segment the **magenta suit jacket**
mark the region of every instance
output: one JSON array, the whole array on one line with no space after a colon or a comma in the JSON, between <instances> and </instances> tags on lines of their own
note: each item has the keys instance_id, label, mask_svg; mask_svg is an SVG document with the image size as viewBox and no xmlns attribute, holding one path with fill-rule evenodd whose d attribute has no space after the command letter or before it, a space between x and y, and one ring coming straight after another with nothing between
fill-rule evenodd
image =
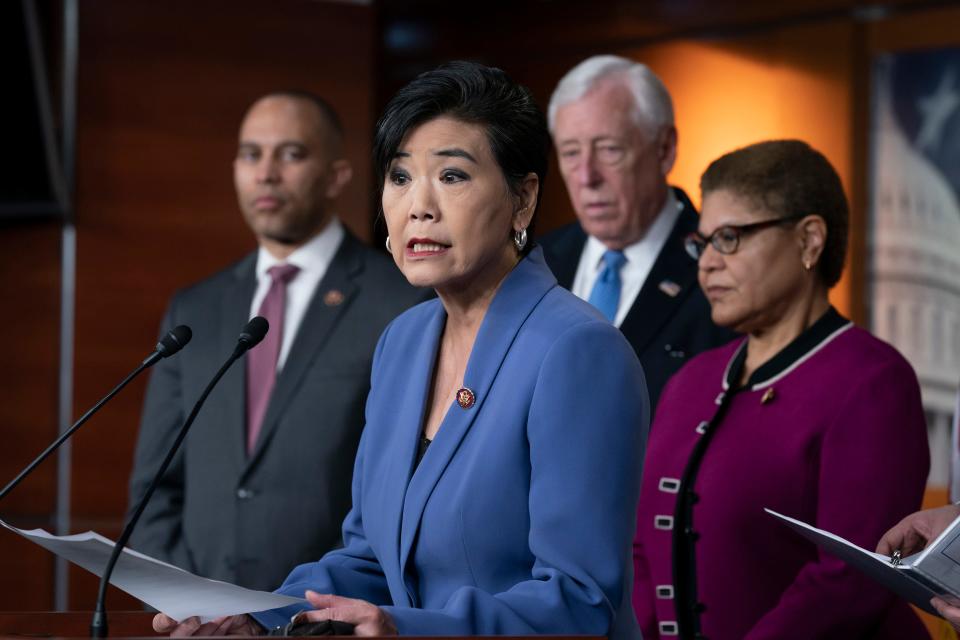
<instances>
[{"instance_id":1,"label":"magenta suit jacket","mask_svg":"<svg viewBox=\"0 0 960 640\"><path fill-rule=\"evenodd\" d=\"M889 527L920 506L929 466L926 431L916 373L897 351L833 313L842 324L773 376L735 394L707 449L694 484L699 499L694 506L696 587L702 634L711 640L775 638L924 638L928 636L907 605L860 573L801 538L763 511L764 506L828 530L870 550ZM635 572L634 606L645 640L676 635L671 540L677 485L696 441L702 437L698 426L716 413L718 395L725 390L725 371L745 341L741 339L696 357L667 384L652 425L642 483L634 550Z\"/></svg>"}]
</instances>

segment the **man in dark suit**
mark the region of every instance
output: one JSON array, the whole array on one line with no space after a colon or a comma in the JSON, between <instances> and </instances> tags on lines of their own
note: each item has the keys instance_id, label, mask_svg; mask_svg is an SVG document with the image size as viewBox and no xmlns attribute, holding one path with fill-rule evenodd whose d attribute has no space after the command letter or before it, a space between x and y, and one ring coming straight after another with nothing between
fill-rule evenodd
<instances>
[{"instance_id":1,"label":"man in dark suit","mask_svg":"<svg viewBox=\"0 0 960 640\"><path fill-rule=\"evenodd\" d=\"M354 458L361 432L373 350L381 332L394 317L426 295L410 287L390 259L362 245L332 214L333 202L351 178L351 167L342 155L342 130L335 112L318 97L296 91L265 95L249 108L241 128L233 172L240 209L260 248L223 271L174 295L162 324L162 332L182 323L191 326L196 339L181 354L156 365L149 384L130 486L131 510L141 497L189 411L216 369L233 349L242 326L252 315L266 315L272 324L266 339L229 371L207 401L182 448L150 502L132 542L132 547L201 575L259 589L274 589L298 563L315 560L340 543L339 527L351 504L350 485Z\"/></svg>"},{"instance_id":2,"label":"man in dark suit","mask_svg":"<svg viewBox=\"0 0 960 640\"><path fill-rule=\"evenodd\" d=\"M710 308L697 283L697 264L684 250L684 238L698 227L698 214L682 189L668 187L666 179L676 157L677 137L670 96L660 80L646 66L617 56L594 56L574 67L558 84L549 104L548 119L559 159L559 166L579 222L561 228L542 239L546 259L561 285L597 306L623 333L634 348L643 366L653 408L667 379L692 355L730 340L734 335L710 322Z\"/></svg>"}]
</instances>

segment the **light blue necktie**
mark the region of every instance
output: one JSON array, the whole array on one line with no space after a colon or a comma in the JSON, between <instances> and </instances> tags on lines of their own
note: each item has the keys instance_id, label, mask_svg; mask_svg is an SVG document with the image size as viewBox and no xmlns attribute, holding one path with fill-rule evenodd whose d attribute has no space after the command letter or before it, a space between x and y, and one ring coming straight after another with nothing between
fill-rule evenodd
<instances>
[{"instance_id":1,"label":"light blue necktie","mask_svg":"<svg viewBox=\"0 0 960 640\"><path fill-rule=\"evenodd\" d=\"M620 271L627 260L622 251L607 250L603 255L604 267L597 278L592 290L588 302L598 308L612 324L616 316L620 299L622 282L620 276Z\"/></svg>"}]
</instances>

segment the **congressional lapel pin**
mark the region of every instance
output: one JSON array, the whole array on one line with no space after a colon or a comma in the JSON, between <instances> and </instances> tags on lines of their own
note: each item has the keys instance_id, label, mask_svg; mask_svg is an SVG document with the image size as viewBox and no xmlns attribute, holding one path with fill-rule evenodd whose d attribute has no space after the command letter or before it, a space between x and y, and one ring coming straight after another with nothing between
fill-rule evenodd
<instances>
[{"instance_id":1,"label":"congressional lapel pin","mask_svg":"<svg viewBox=\"0 0 960 640\"><path fill-rule=\"evenodd\" d=\"M457 402L462 409L470 409L475 403L476 398L474 392L470 389L466 387L462 387L457 392Z\"/></svg>"},{"instance_id":2,"label":"congressional lapel pin","mask_svg":"<svg viewBox=\"0 0 960 640\"><path fill-rule=\"evenodd\" d=\"M769 387L764 393L761 398L761 404L764 405L768 404L774 400L776 395L773 387Z\"/></svg>"},{"instance_id":3,"label":"congressional lapel pin","mask_svg":"<svg viewBox=\"0 0 960 640\"><path fill-rule=\"evenodd\" d=\"M681 290L681 286L671 280L667 279L660 282L658 287L661 291L667 295L672 298L677 296Z\"/></svg>"},{"instance_id":4,"label":"congressional lapel pin","mask_svg":"<svg viewBox=\"0 0 960 640\"><path fill-rule=\"evenodd\" d=\"M339 289L331 289L325 293L323 300L325 305L331 307L340 305L344 300L344 295Z\"/></svg>"}]
</instances>

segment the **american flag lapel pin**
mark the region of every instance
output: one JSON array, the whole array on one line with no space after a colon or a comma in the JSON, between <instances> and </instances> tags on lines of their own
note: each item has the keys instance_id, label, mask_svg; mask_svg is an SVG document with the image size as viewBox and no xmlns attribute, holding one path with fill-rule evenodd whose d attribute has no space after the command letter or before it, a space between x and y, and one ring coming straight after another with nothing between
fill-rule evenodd
<instances>
[{"instance_id":1,"label":"american flag lapel pin","mask_svg":"<svg viewBox=\"0 0 960 640\"><path fill-rule=\"evenodd\" d=\"M667 279L659 282L658 288L667 295L672 298L677 296L681 290L681 286L671 280Z\"/></svg>"}]
</instances>

